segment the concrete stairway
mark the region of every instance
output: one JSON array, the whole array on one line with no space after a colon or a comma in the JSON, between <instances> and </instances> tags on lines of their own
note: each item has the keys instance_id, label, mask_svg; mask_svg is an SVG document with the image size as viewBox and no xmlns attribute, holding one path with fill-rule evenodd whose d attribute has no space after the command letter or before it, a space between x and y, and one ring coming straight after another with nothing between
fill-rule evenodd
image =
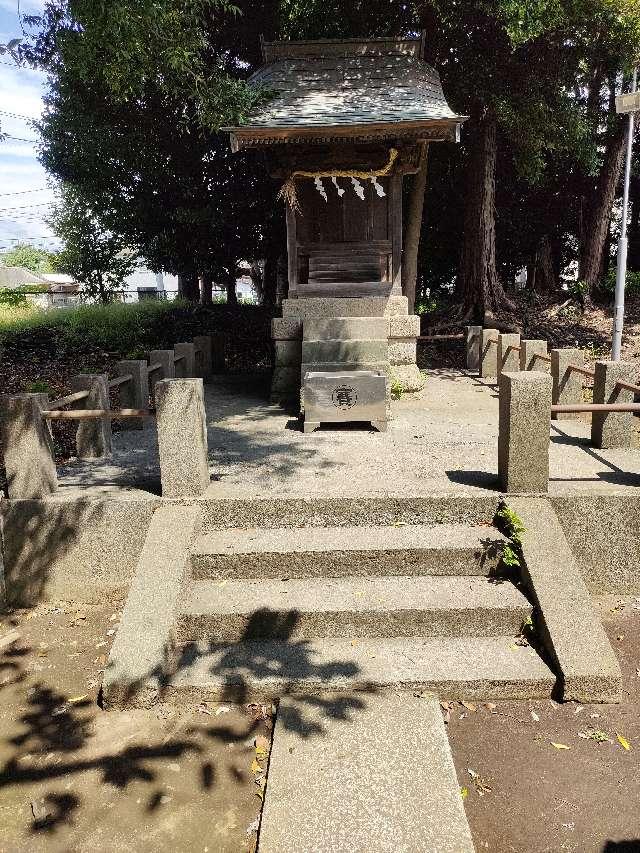
<instances>
[{"instance_id":1,"label":"concrete stairway","mask_svg":"<svg viewBox=\"0 0 640 853\"><path fill-rule=\"evenodd\" d=\"M458 524L316 527L230 530L211 530L198 537L191 548L191 570L177 608L176 635L181 655L167 689L173 699L276 698L286 694L399 686L434 690L449 697L519 698L549 695L556 678L532 648L514 643L524 621L532 615L532 605L514 582L498 573L503 538L493 527Z\"/></svg>"}]
</instances>

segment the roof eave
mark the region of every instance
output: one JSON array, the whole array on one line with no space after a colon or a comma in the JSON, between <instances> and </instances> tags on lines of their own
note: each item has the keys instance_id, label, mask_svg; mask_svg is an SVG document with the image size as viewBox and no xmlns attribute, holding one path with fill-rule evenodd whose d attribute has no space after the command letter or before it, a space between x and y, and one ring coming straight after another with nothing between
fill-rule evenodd
<instances>
[{"instance_id":1,"label":"roof eave","mask_svg":"<svg viewBox=\"0 0 640 853\"><path fill-rule=\"evenodd\" d=\"M416 135L420 130L435 131L442 129L442 140L451 139L453 132L455 142L459 141L459 131L462 124L467 120L468 116L455 116L444 118L397 122L374 122L355 124L300 126L295 125L285 126L244 126L220 128L230 134L232 151L236 152L242 148L255 146L304 141L312 142L318 139L340 139L351 140L362 137Z\"/></svg>"}]
</instances>

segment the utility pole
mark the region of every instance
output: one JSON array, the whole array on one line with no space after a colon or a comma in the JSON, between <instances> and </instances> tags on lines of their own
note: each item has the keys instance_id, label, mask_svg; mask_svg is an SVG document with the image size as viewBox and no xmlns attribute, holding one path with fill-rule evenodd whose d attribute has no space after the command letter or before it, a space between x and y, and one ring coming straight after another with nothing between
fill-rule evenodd
<instances>
[{"instance_id":1,"label":"utility pole","mask_svg":"<svg viewBox=\"0 0 640 853\"><path fill-rule=\"evenodd\" d=\"M621 232L618 246L612 348L612 361L619 361L621 356L622 335L624 323L624 306L628 243L627 232L630 181L634 128L635 112L640 110L640 92L637 92L637 67L633 74L632 92L616 97L616 109L618 113L628 113L629 119L624 181Z\"/></svg>"}]
</instances>

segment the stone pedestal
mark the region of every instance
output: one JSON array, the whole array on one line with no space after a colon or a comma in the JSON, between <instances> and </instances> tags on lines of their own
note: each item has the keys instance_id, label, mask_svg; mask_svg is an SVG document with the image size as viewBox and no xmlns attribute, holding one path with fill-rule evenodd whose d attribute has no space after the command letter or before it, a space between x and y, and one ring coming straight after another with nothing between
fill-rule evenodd
<instances>
[{"instance_id":1,"label":"stone pedestal","mask_svg":"<svg viewBox=\"0 0 640 853\"><path fill-rule=\"evenodd\" d=\"M338 360L327 361L328 369L384 369L409 392L420 390L425 383L416 363L416 339L420 329L419 317L408 314L407 299L401 296L386 297L302 298L284 300L283 305L283 317L272 320L272 334L275 344L275 359L271 398L275 401L288 402L299 399L302 375L315 362L306 362L301 345L304 325L306 340L319 340L326 343L333 339L340 341L359 341L364 352L367 344L385 341L387 348L383 366L379 359L354 359L347 353L338 354Z\"/></svg>"},{"instance_id":2,"label":"stone pedestal","mask_svg":"<svg viewBox=\"0 0 640 853\"><path fill-rule=\"evenodd\" d=\"M40 412L47 407L48 399L46 394L37 393L12 396L0 396L0 433L2 440L9 498L13 500L39 500L57 491L57 477L52 440L49 429Z\"/></svg>"},{"instance_id":3,"label":"stone pedestal","mask_svg":"<svg viewBox=\"0 0 640 853\"><path fill-rule=\"evenodd\" d=\"M497 329L483 329L482 336L480 358L480 378L497 378L498 374L498 341L499 333Z\"/></svg>"},{"instance_id":4,"label":"stone pedestal","mask_svg":"<svg viewBox=\"0 0 640 853\"><path fill-rule=\"evenodd\" d=\"M208 451L203 382L200 378L161 380L155 386L158 438L162 491L163 497L199 497L209 485Z\"/></svg>"},{"instance_id":5,"label":"stone pedestal","mask_svg":"<svg viewBox=\"0 0 640 853\"><path fill-rule=\"evenodd\" d=\"M465 328L466 342L466 366L468 370L477 371L480 369L483 326L468 326Z\"/></svg>"},{"instance_id":6,"label":"stone pedestal","mask_svg":"<svg viewBox=\"0 0 640 853\"><path fill-rule=\"evenodd\" d=\"M583 388L584 379L582 375L568 369L569 365L584 366L584 355L580 349L572 348L564 348L562 349L552 349L550 353L551 361L551 373L553 380L553 390L552 401L554 405L560 404L564 405L584 403ZM554 413L551 417L556 420L576 419L576 415L571 413Z\"/></svg>"},{"instance_id":7,"label":"stone pedestal","mask_svg":"<svg viewBox=\"0 0 640 853\"><path fill-rule=\"evenodd\" d=\"M634 403L634 392L617 387L616 382L621 381L631 384L637 384L637 366L631 362L597 361L595 367L593 398L594 403ZM604 449L618 447L623 448L632 446L633 412L593 412L591 434L592 442L595 447Z\"/></svg>"},{"instance_id":8,"label":"stone pedestal","mask_svg":"<svg viewBox=\"0 0 640 853\"><path fill-rule=\"evenodd\" d=\"M499 418L498 469L501 489L507 493L546 492L548 488L549 464L550 416L552 381L550 376L536 372L503 372L499 381Z\"/></svg>"},{"instance_id":9,"label":"stone pedestal","mask_svg":"<svg viewBox=\"0 0 640 853\"><path fill-rule=\"evenodd\" d=\"M549 362L536 357L539 355L547 356L547 342L544 340L525 339L521 340L520 363L520 370L527 371L548 372Z\"/></svg>"},{"instance_id":10,"label":"stone pedestal","mask_svg":"<svg viewBox=\"0 0 640 853\"><path fill-rule=\"evenodd\" d=\"M181 359L175 362L175 373L176 377L185 378L192 378L196 375L195 352L195 347L193 343L181 342L174 345L175 357Z\"/></svg>"},{"instance_id":11,"label":"stone pedestal","mask_svg":"<svg viewBox=\"0 0 640 853\"><path fill-rule=\"evenodd\" d=\"M111 421L108 415L79 421L76 436L76 447L77 457L81 459L89 459L106 458L112 456L112 438ZM88 396L74 404L74 408L81 409L89 409L110 410L108 375L79 374L71 380L72 392L89 390Z\"/></svg>"},{"instance_id":12,"label":"stone pedestal","mask_svg":"<svg viewBox=\"0 0 640 853\"><path fill-rule=\"evenodd\" d=\"M205 380L209 379L213 372L213 361L212 340L210 336L206 335L194 336L193 343L197 354L196 361L197 371L199 376Z\"/></svg>"},{"instance_id":13,"label":"stone pedestal","mask_svg":"<svg viewBox=\"0 0 640 853\"><path fill-rule=\"evenodd\" d=\"M519 350L520 344L520 335L516 333L509 333L505 334L499 334L498 339L498 377L504 372L515 372L520 370L520 354Z\"/></svg>"},{"instance_id":14,"label":"stone pedestal","mask_svg":"<svg viewBox=\"0 0 640 853\"><path fill-rule=\"evenodd\" d=\"M140 409L147 410L149 406L149 387L147 362L143 360L124 360L117 363L116 372L118 376L131 375L133 379L119 386L119 394L120 408ZM140 430L144 428L144 422L142 418L126 418L121 420L120 425L121 429L127 430L136 429Z\"/></svg>"},{"instance_id":15,"label":"stone pedestal","mask_svg":"<svg viewBox=\"0 0 640 853\"><path fill-rule=\"evenodd\" d=\"M155 386L158 381L165 379L171 379L175 377L174 350L151 350L149 357L150 364L161 364L160 370L155 371L149 375L150 390L152 398L155 400Z\"/></svg>"},{"instance_id":16,"label":"stone pedestal","mask_svg":"<svg viewBox=\"0 0 640 853\"><path fill-rule=\"evenodd\" d=\"M385 375L369 371L306 372L303 382L304 408L305 414L304 433L312 432L323 423L369 422L380 431L385 431L387 426L387 381Z\"/></svg>"}]
</instances>

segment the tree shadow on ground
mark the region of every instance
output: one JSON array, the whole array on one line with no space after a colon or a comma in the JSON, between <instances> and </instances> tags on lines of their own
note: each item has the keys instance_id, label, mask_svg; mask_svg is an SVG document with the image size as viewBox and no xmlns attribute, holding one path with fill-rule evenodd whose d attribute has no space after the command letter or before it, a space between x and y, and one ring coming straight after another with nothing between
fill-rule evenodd
<instances>
[{"instance_id":1,"label":"tree shadow on ground","mask_svg":"<svg viewBox=\"0 0 640 853\"><path fill-rule=\"evenodd\" d=\"M614 485L631 486L640 486L640 473L625 471L617 465L609 460L590 445L590 439L586 437L573 436L565 432L552 422L551 430L555 433L550 440L553 445L576 447L582 450L590 457L610 470L596 472L596 477L585 478L587 477L570 478L550 477L550 481L557 482L606 482Z\"/></svg>"}]
</instances>

